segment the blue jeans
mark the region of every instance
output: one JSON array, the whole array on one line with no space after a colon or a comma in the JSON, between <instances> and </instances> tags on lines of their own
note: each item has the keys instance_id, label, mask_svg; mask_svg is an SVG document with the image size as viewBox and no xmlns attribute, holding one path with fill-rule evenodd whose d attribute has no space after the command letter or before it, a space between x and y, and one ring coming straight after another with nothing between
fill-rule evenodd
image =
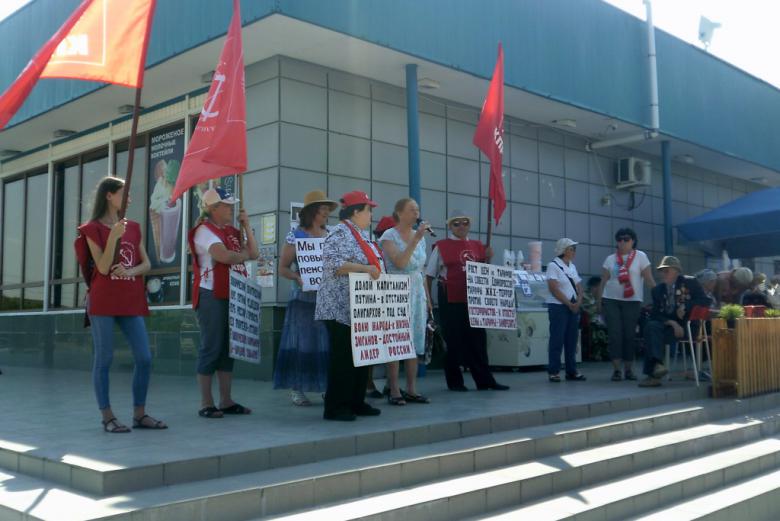
<instances>
[{"instance_id":1,"label":"blue jeans","mask_svg":"<svg viewBox=\"0 0 780 521\"><path fill-rule=\"evenodd\" d=\"M566 374L573 376L577 374L576 363L576 351L579 327L579 313L572 313L567 306L560 304L548 304L549 327L548 364L548 374L555 375L559 374L561 363L561 350L564 352Z\"/></svg>"},{"instance_id":2,"label":"blue jeans","mask_svg":"<svg viewBox=\"0 0 780 521\"><path fill-rule=\"evenodd\" d=\"M151 356L147 334L143 317L139 316L96 316L90 315L91 331L94 345L93 384L99 408L101 410L110 407L109 394L109 371L113 359L114 343L114 322L118 323L131 348L135 364L132 383L133 403L135 407L144 406L150 379Z\"/></svg>"}]
</instances>

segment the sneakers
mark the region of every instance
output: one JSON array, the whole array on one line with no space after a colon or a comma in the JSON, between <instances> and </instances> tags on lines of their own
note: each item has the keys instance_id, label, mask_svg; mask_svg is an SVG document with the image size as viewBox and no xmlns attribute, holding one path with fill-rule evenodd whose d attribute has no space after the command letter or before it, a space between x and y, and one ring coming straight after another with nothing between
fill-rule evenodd
<instances>
[{"instance_id":1,"label":"sneakers","mask_svg":"<svg viewBox=\"0 0 780 521\"><path fill-rule=\"evenodd\" d=\"M649 376L639 382L638 386L641 387L657 387L661 386L661 383L660 379L652 377L653 376Z\"/></svg>"},{"instance_id":2,"label":"sneakers","mask_svg":"<svg viewBox=\"0 0 780 521\"><path fill-rule=\"evenodd\" d=\"M652 376L656 379L661 379L668 374L668 370L664 365L660 363L656 363Z\"/></svg>"}]
</instances>

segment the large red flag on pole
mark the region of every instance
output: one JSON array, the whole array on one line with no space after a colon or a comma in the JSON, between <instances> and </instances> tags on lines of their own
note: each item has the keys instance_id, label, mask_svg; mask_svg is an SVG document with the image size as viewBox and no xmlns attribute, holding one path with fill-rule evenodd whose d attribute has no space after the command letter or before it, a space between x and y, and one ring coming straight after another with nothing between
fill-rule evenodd
<instances>
[{"instance_id":1,"label":"large red flag on pole","mask_svg":"<svg viewBox=\"0 0 780 521\"><path fill-rule=\"evenodd\" d=\"M197 124L184 156L180 171L172 194L171 201L175 200L191 187L209 180L230 175L243 173L247 167L246 118L243 52L242 48L240 4L239 0L233 0L234 10L227 37Z\"/></svg>"},{"instance_id":2,"label":"large red flag on pole","mask_svg":"<svg viewBox=\"0 0 780 521\"><path fill-rule=\"evenodd\" d=\"M491 167L490 171L489 196L494 206L495 220L497 225L506 207L506 200L502 175L503 138L504 130L503 124L504 118L504 59L503 48L499 42L498 57L485 101L483 105L478 125L473 138L473 143L489 158Z\"/></svg>"},{"instance_id":3,"label":"large red flag on pole","mask_svg":"<svg viewBox=\"0 0 780 521\"><path fill-rule=\"evenodd\" d=\"M35 55L16 79L0 97L0 129L4 128L16 113L40 78L65 78L98 81L138 88L142 87L148 38L156 0L84 0L54 35Z\"/></svg>"}]
</instances>

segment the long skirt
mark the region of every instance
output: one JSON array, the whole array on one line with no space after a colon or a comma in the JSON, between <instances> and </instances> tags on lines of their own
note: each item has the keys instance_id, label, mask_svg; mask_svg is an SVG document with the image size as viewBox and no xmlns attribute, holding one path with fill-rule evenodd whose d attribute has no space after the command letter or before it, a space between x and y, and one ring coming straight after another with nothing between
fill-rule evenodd
<instances>
[{"instance_id":1,"label":"long skirt","mask_svg":"<svg viewBox=\"0 0 780 521\"><path fill-rule=\"evenodd\" d=\"M328 332L323 322L314 320L315 303L294 298L288 302L274 374L274 389L292 389L300 391L323 392L327 389L327 382L329 347Z\"/></svg>"}]
</instances>

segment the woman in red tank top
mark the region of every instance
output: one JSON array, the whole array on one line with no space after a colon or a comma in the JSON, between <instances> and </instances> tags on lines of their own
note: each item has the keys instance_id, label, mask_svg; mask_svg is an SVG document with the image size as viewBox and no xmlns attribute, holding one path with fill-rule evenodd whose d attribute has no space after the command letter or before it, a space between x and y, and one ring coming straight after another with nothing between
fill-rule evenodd
<instances>
[{"instance_id":1,"label":"woman in red tank top","mask_svg":"<svg viewBox=\"0 0 780 521\"><path fill-rule=\"evenodd\" d=\"M166 424L146 414L145 405L150 373L151 359L148 338L143 317L149 314L144 287L143 275L150 270L150 262L144 247L139 223L118 218L125 184L121 178L105 177L97 185L91 220L79 227L79 232L86 237L91 256L94 263L86 301L87 311L89 315L94 346L93 383L105 431L112 433L127 433L131 430L117 420L111 408L109 398L109 371L113 357L114 341L114 323L118 324L131 348L135 363L132 386L133 396L133 428L166 429Z\"/></svg>"}]
</instances>

